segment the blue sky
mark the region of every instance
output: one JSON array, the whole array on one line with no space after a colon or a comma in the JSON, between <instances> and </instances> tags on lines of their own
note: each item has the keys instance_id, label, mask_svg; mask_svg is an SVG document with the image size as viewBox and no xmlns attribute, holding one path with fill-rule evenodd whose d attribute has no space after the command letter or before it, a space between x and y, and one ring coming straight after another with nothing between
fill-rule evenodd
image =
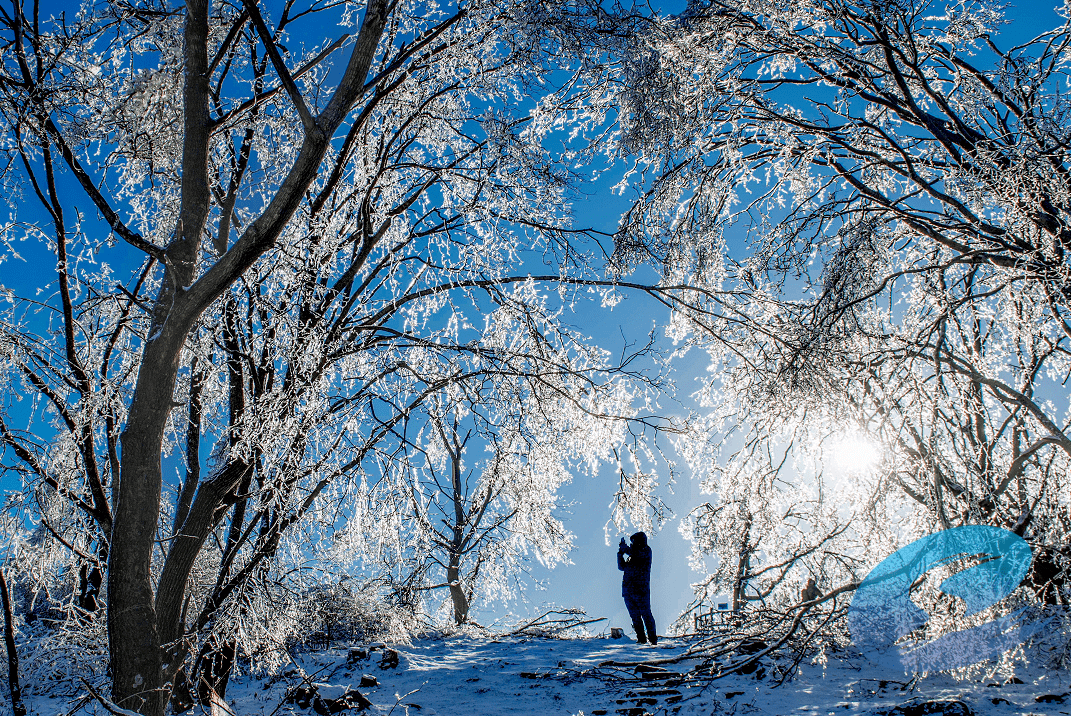
<instances>
[{"instance_id":1,"label":"blue sky","mask_svg":"<svg viewBox=\"0 0 1071 716\"><path fill-rule=\"evenodd\" d=\"M597 479L575 481L562 492L563 498L574 503L571 516L565 520L566 527L577 536L571 564L551 570L536 568L532 573L545 583L545 591L530 591L528 598L533 606L545 601L562 606L583 607L590 616L609 618L594 629L612 626L624 627L631 633L630 623L620 595L620 574L616 567L616 545L620 534L611 530L607 546L603 528L609 516L609 503L613 493L616 477L612 469L604 469ZM698 485L686 475L674 487L675 494L664 497L676 514L650 541L654 556L652 571L652 609L661 632L666 629L692 600L691 584L706 575L691 570L688 564L689 544L678 532L679 521L691 509L711 497L699 493ZM1007 12L1009 24L995 41L999 47L1008 48L1032 38L1040 31L1056 26L1061 22L1054 0L1027 0L1009 6ZM629 336L640 336L666 320L667 314L641 297L628 296L608 316L600 314L601 334L609 337L619 329ZM590 201L575 204L578 223L610 231L616 227L616 211L624 206L624 200L611 195L605 186L595 192ZM675 367L677 386L683 400L699 386L696 382L705 373L701 357L693 353Z\"/></svg>"},{"instance_id":2,"label":"blue sky","mask_svg":"<svg viewBox=\"0 0 1071 716\"><path fill-rule=\"evenodd\" d=\"M613 465L605 467L596 479L578 478L561 492L562 503L572 503L564 525L577 536L571 563L549 571L533 563L532 575L544 589L530 588L525 603L487 609L477 605L475 617L485 623L500 617L507 609L522 615L544 603L583 608L591 616L609 618L595 628L630 625L620 595L620 574L616 567L616 543L621 534L612 529L607 536L604 531L617 478ZM649 539L654 553L652 576L652 608L663 633L692 599L690 584L704 576L688 568L688 544L677 530L680 518L707 497L700 495L696 484L685 471L671 493L663 489L663 498L676 515ZM622 340L640 340L667 321L666 310L645 297L625 294L624 300L611 311L589 307L571 317L570 321L610 350L619 349ZM53 266L47 251L26 241L16 247L25 260L0 262L0 282L25 295L25 289L51 281ZM610 177L588 189L587 198L574 202L577 224L612 232L628 198L611 195L608 189L617 179ZM1059 21L1053 0L1031 0L1008 8L1012 24L995 41L1006 48L1032 36L1040 29L1052 27ZM701 357L692 353L677 365L677 385L682 401L698 386L695 381L705 373ZM63 191L81 192L65 174ZM76 199L76 203L88 210L89 200Z\"/></svg>"}]
</instances>

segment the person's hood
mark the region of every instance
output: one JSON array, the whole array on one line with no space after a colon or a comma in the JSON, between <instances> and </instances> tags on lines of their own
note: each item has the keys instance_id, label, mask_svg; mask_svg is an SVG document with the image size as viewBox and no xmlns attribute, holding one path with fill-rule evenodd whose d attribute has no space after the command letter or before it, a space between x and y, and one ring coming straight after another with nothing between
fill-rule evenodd
<instances>
[{"instance_id":1,"label":"person's hood","mask_svg":"<svg viewBox=\"0 0 1071 716\"><path fill-rule=\"evenodd\" d=\"M645 533L641 531L631 536L631 543L636 544L647 546L647 537Z\"/></svg>"}]
</instances>

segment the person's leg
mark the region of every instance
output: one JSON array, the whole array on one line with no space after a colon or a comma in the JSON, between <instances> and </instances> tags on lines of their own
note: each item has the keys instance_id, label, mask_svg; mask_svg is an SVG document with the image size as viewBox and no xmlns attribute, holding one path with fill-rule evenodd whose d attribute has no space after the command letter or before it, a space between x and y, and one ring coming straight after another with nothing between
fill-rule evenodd
<instances>
[{"instance_id":1,"label":"person's leg","mask_svg":"<svg viewBox=\"0 0 1071 716\"><path fill-rule=\"evenodd\" d=\"M644 623L641 614L633 614L635 615L630 615L632 619L634 629L637 636L637 643L642 644L648 642L645 634Z\"/></svg>"},{"instance_id":2,"label":"person's leg","mask_svg":"<svg viewBox=\"0 0 1071 716\"><path fill-rule=\"evenodd\" d=\"M624 595L625 604L631 618L636 635L638 643L646 643L647 640L645 632L642 610L641 606L629 595Z\"/></svg>"},{"instance_id":3,"label":"person's leg","mask_svg":"<svg viewBox=\"0 0 1071 716\"><path fill-rule=\"evenodd\" d=\"M647 639L652 645L657 644L657 635L655 621L650 607L649 606L641 612L641 616L646 633Z\"/></svg>"}]
</instances>

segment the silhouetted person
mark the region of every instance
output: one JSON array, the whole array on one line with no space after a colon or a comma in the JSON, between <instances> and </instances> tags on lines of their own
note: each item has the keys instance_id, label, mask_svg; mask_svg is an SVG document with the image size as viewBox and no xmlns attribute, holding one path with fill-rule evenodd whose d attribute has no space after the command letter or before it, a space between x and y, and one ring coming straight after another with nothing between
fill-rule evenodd
<instances>
[{"instance_id":1,"label":"silhouetted person","mask_svg":"<svg viewBox=\"0 0 1071 716\"><path fill-rule=\"evenodd\" d=\"M808 602L818 598L821 594L821 592L817 586L814 578L810 577L807 582L805 587L801 590L800 595L801 602Z\"/></svg>"},{"instance_id":2,"label":"silhouetted person","mask_svg":"<svg viewBox=\"0 0 1071 716\"><path fill-rule=\"evenodd\" d=\"M624 538L621 539L617 556L619 570L623 571L622 594L636 633L638 643L645 643L649 640L652 645L657 643L656 628L650 605L650 577L652 553L647 543L647 538L644 532L639 532L630 537L631 546L626 544Z\"/></svg>"}]
</instances>

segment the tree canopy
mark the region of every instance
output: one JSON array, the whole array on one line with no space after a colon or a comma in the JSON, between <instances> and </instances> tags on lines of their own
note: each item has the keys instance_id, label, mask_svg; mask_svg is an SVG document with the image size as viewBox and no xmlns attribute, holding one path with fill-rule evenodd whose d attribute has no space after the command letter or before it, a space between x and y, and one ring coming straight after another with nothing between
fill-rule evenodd
<instances>
[{"instance_id":1,"label":"tree canopy","mask_svg":"<svg viewBox=\"0 0 1071 716\"><path fill-rule=\"evenodd\" d=\"M553 514L555 491L571 468L584 469L646 442L656 377L614 359L563 320L562 305L571 293L612 289L593 260L602 250L589 232L572 228L564 207L571 177L539 143L523 135L527 118L514 104L545 70L542 53L577 8L493 2L439 7L425 3L287 2L270 13L258 3L87 3L78 14L45 19L17 2L4 11L3 105L10 186L27 194L5 231L8 245L31 240L52 256L55 274L47 284L6 290L3 376L13 395L32 396L26 430L1 423L6 468L23 475L22 510L59 546L56 580L79 574L74 619L94 622L104 594L114 701L150 715L224 692L238 650L280 653L289 635L270 604L307 587L304 566L315 553L329 571L327 544L347 523L380 519L390 505L427 506L403 477L414 469L410 455L443 449L427 443L421 415L453 431L472 419L493 456L481 469L479 513L504 500L506 512L491 522L517 521L511 553L533 548L554 563L570 543ZM486 592L511 591L503 566L480 551ZM167 456L182 467L178 483L164 479ZM442 469L434 455L418 469Z\"/></svg>"},{"instance_id":2,"label":"tree canopy","mask_svg":"<svg viewBox=\"0 0 1071 716\"><path fill-rule=\"evenodd\" d=\"M588 76L587 122L608 128L599 140L633 169L624 182L636 195L615 236L615 257L624 270L652 260L661 265L665 284L680 284L670 335L710 354L712 377L698 394L709 407L706 436L694 433L680 446L717 500L698 509L688 525L699 557L716 553L720 565L698 594L710 589L793 601L808 572L829 588L852 583L904 539L961 524L993 524L1027 536L1035 547L1034 596L1055 598L1040 576L1066 569L1068 456L1068 258L1071 197L1067 84L1071 27L1065 22L1013 47L1001 39L1005 14L990 4L919 1L691 2L682 13L657 18L604 45L616 63ZM868 440L883 457L878 465L838 478L830 459L847 439Z\"/></svg>"},{"instance_id":3,"label":"tree canopy","mask_svg":"<svg viewBox=\"0 0 1071 716\"><path fill-rule=\"evenodd\" d=\"M113 701L148 716L224 695L238 654L280 655L301 625L300 605L363 578L406 619L419 614L426 594L444 592L443 613L462 624L476 601L513 594L527 554L550 565L564 561L572 539L557 507L560 487L609 463L621 476L611 518L621 526L660 518L655 473L674 469L659 435L674 434L677 452L712 496L684 521L697 565L718 558L696 589L696 605L725 591L741 611L760 603L774 612L779 645L801 624L800 587L810 575L833 601L906 539L963 524L993 524L1026 537L1035 565L1017 598L1043 602L1066 600L1071 401L1064 386L1071 364L1071 122L1067 121L1071 20L1011 48L1000 38L1004 14L990 3L925 0L698 0L675 15L640 5L489 0L450 4L377 0L92 2L56 18L16 0L0 9L0 103L7 198L0 364L2 469L22 481L5 514L9 556L58 610L50 644L101 658L106 623ZM613 306L628 291L664 309L664 332L635 347L597 345L574 320L571 306ZM616 227L586 227L571 212L592 172L630 200ZM709 368L688 419L668 420L674 359L701 351ZM832 468L831 457L854 440L880 457L866 466Z\"/></svg>"}]
</instances>

